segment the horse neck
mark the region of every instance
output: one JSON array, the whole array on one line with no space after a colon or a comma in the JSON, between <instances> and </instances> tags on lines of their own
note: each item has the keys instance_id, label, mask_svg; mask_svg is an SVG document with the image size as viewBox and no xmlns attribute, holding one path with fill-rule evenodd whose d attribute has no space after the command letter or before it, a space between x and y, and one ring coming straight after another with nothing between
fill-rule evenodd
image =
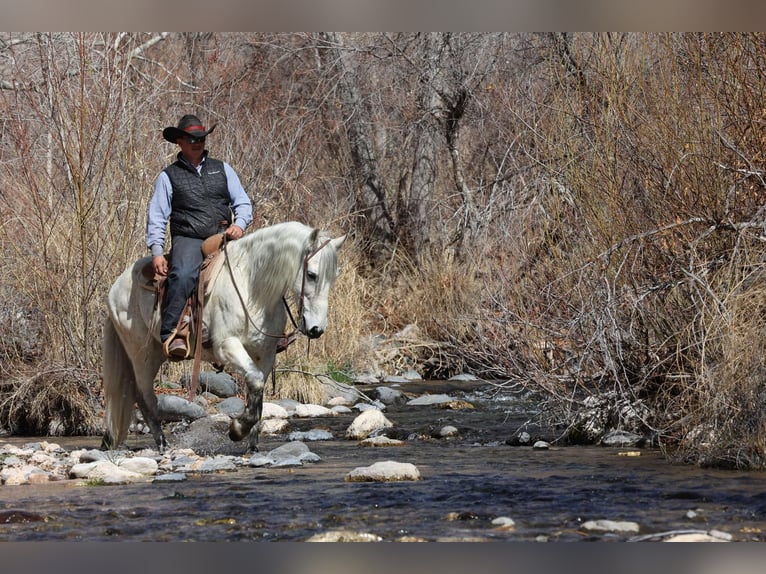
<instances>
[{"instance_id":1,"label":"horse neck","mask_svg":"<svg viewBox=\"0 0 766 574\"><path fill-rule=\"evenodd\" d=\"M292 285L302 265L308 237L306 234L294 234L278 233L280 229L264 228L231 243L229 249L229 256L238 282L247 286L251 300L268 304L281 298Z\"/></svg>"}]
</instances>

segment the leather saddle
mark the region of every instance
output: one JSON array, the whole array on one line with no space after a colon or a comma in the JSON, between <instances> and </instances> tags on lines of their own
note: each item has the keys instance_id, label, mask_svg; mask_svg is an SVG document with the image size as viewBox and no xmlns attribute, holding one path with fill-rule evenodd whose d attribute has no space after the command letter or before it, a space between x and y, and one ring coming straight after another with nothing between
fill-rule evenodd
<instances>
[{"instance_id":1,"label":"leather saddle","mask_svg":"<svg viewBox=\"0 0 766 574\"><path fill-rule=\"evenodd\" d=\"M212 262L223 250L225 239L223 234L219 233L208 238L202 243L201 248L204 258L201 265L197 285L191 296L187 300L176 327L164 344L164 350L168 359L179 361L192 358L199 335L195 320L201 311L203 303L201 296L212 275ZM142 275L146 280L145 288L155 292L155 308L159 307L164 299L167 280L167 276L155 274L150 260L141 270ZM186 355L172 354L168 352L168 345L179 338L184 340L186 348ZM169 262L172 257L172 252L165 255ZM206 342L202 340L203 347Z\"/></svg>"}]
</instances>

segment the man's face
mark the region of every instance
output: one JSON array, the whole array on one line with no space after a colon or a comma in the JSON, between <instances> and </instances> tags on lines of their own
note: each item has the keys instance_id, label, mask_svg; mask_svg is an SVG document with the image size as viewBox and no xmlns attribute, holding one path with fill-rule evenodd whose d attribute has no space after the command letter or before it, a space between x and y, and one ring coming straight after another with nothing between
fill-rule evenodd
<instances>
[{"instance_id":1,"label":"man's face","mask_svg":"<svg viewBox=\"0 0 766 574\"><path fill-rule=\"evenodd\" d=\"M180 147L183 155L188 158L195 158L201 156L201 155L205 148L205 137L199 138L191 136L184 136L177 139L177 143Z\"/></svg>"}]
</instances>

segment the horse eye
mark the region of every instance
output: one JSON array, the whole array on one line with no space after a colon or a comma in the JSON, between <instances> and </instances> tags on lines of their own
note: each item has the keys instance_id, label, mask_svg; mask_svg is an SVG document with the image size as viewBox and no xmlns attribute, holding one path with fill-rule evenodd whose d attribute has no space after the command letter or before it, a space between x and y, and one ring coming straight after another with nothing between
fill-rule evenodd
<instances>
[{"instance_id":1,"label":"horse eye","mask_svg":"<svg viewBox=\"0 0 766 574\"><path fill-rule=\"evenodd\" d=\"M318 276L316 272L312 271L307 271L306 275L308 280L312 281L316 281L316 280Z\"/></svg>"}]
</instances>

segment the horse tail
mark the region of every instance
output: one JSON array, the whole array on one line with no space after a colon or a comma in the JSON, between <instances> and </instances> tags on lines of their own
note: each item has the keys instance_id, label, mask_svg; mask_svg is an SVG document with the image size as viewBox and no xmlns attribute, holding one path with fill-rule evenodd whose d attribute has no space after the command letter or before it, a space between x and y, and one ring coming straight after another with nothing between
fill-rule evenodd
<instances>
[{"instance_id":1,"label":"horse tail","mask_svg":"<svg viewBox=\"0 0 766 574\"><path fill-rule=\"evenodd\" d=\"M117 448L126 437L132 419L136 397L136 387L134 369L110 316L104 325L103 342L103 360L102 372L105 401L105 433L102 446L109 449Z\"/></svg>"}]
</instances>

